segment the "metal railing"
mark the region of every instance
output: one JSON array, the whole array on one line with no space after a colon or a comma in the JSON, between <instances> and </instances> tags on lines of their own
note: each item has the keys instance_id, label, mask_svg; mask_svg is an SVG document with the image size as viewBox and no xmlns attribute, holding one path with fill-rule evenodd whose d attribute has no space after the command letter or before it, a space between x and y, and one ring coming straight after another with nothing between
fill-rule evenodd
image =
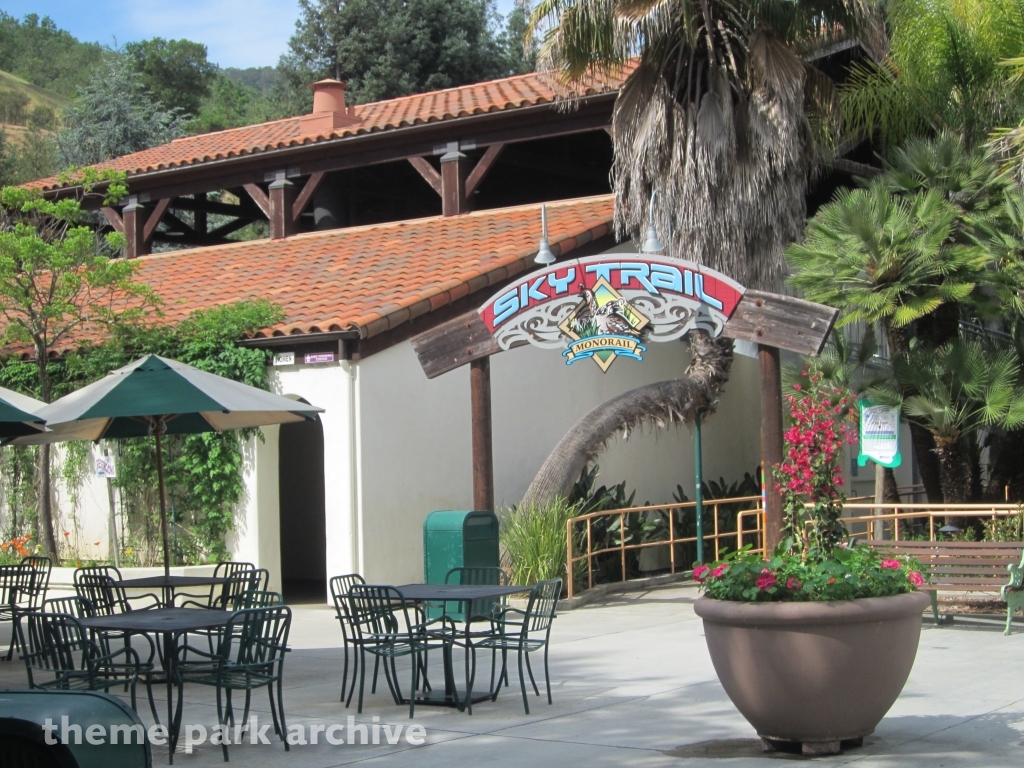
<instances>
[{"instance_id":1,"label":"metal railing","mask_svg":"<svg viewBox=\"0 0 1024 768\"><path fill-rule=\"evenodd\" d=\"M591 589L595 582L595 559L603 555L617 554L621 581L628 581L627 553L653 547L669 547L669 572L675 574L679 568L678 545L696 544L697 535L679 536L684 514L696 514L696 501L595 512L568 519L566 526L568 597L574 596L577 577ZM935 541L939 530L936 524L948 522L946 518L1018 518L1017 536L1024 541L1024 517L1021 505L1010 503L974 504L886 503L862 502L858 500L845 503L843 520L850 537L864 537L894 540L920 538L927 532L928 540ZM722 549L735 551L749 544L751 552L765 554L765 519L760 495L704 501L704 507L711 512L714 523L712 531L703 534L703 542L714 547L714 560L718 560ZM664 530L657 532L656 537L645 540L642 532L627 534L630 516L659 514L664 522ZM618 519L617 540L594 549L594 525L602 518ZM752 505L737 512L735 530L720 531L719 507L732 504Z\"/></svg>"},{"instance_id":2,"label":"metal railing","mask_svg":"<svg viewBox=\"0 0 1024 768\"><path fill-rule=\"evenodd\" d=\"M927 520L928 540L936 540L936 518L946 522L946 518L985 518L994 520L1019 516L1022 506L1013 503L968 504L895 503L887 502L881 504L871 503L849 502L844 505L844 523L850 536L867 536L877 539L888 537L895 541L908 538L906 527L917 521ZM868 514L847 514L851 512L867 512ZM914 536L920 536L923 531L918 531Z\"/></svg>"},{"instance_id":3,"label":"metal railing","mask_svg":"<svg viewBox=\"0 0 1024 768\"><path fill-rule=\"evenodd\" d=\"M677 545L697 543L697 536L678 536L685 514L696 514L696 502L677 503L594 512L571 518L566 522L567 566L567 591L570 598L574 595L576 571L585 562L585 580L588 589L593 587L595 558L614 553L618 554L622 582L628 580L627 553L653 547L669 547L669 573L677 573ZM704 509L711 512L713 521L712 531L703 533L704 546L713 545L716 561L722 548L739 549L749 543L754 551L764 552L764 514L761 505L762 497L759 495L703 501ZM662 521L664 531L656 531L657 538L644 539L643 532L628 534L630 517L644 515L649 522L654 514ZM599 543L600 549L594 549L594 524L601 518L618 519L617 540L610 545L605 542ZM732 504L750 505L750 508L737 510L735 530L720 531L719 507Z\"/></svg>"}]
</instances>

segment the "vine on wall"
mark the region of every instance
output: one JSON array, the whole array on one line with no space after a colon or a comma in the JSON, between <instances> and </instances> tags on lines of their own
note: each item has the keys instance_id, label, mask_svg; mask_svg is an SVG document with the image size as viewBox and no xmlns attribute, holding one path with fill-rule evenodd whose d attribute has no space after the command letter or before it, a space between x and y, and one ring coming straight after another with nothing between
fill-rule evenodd
<instances>
[{"instance_id":1,"label":"vine on wall","mask_svg":"<svg viewBox=\"0 0 1024 768\"><path fill-rule=\"evenodd\" d=\"M197 311L179 325L139 324L117 328L114 336L103 343L82 348L47 365L57 396L73 391L146 354L157 354L265 390L267 350L241 347L236 343L247 335L282 321L283 311L263 299ZM258 430L167 437L165 470L172 527L173 559L184 564L227 557L225 536L234 527L233 510L243 493L241 441L253 436L263 439ZM152 565L160 560L159 510L154 445L149 437L112 441L117 462L116 486L119 498L119 538L123 565ZM38 543L37 511L39 495L32 463L36 448L6 448L0 452L0 504L3 510L3 537L9 539L31 533L33 545ZM89 444L70 442L60 452L58 478L66 493L60 494L61 518L74 524L80 490L91 468ZM0 360L0 385L31 395L37 393L39 384L34 365L13 357ZM65 556L88 559L88 546Z\"/></svg>"}]
</instances>

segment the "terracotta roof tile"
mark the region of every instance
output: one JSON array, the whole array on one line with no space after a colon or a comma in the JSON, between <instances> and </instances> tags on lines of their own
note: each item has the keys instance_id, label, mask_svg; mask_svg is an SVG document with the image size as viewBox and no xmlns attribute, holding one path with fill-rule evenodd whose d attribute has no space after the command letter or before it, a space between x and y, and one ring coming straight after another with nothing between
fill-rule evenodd
<instances>
[{"instance_id":1,"label":"terracotta roof tile","mask_svg":"<svg viewBox=\"0 0 1024 768\"><path fill-rule=\"evenodd\" d=\"M438 217L304 234L281 240L260 240L153 255L139 258L139 278L163 297L165 320L178 322L193 311L248 299L267 298L283 307L285 322L258 335L289 335L358 328L362 337L370 337L526 269L537 249L540 232L540 205L530 205L447 217ZM550 242L555 253L569 251L577 242L606 233L614 215L611 195L547 203Z\"/></svg>"},{"instance_id":2,"label":"terracotta roof tile","mask_svg":"<svg viewBox=\"0 0 1024 768\"><path fill-rule=\"evenodd\" d=\"M509 110L551 103L565 91L554 76L547 73L532 73L508 78L355 106L355 114L361 121L326 133L303 134L298 117L181 138L163 145L113 159L95 166L123 171L129 176L291 147L485 113ZM575 92L579 95L591 95L618 90L631 67L618 76L601 76ZM63 186L56 176L32 182L25 186L48 190Z\"/></svg>"}]
</instances>

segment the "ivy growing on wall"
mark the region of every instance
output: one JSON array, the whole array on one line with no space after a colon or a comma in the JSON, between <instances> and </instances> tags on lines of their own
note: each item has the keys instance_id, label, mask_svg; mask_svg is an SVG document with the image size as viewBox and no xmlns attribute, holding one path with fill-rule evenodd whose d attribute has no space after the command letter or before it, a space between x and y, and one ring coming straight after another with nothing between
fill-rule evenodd
<instances>
[{"instance_id":1,"label":"ivy growing on wall","mask_svg":"<svg viewBox=\"0 0 1024 768\"><path fill-rule=\"evenodd\" d=\"M126 325L103 343L82 348L47 366L58 396L73 391L146 354L158 354L255 387L266 389L267 350L241 347L236 343L247 335L282 321L283 310L262 299L198 311L177 325L154 323ZM166 442L166 473L173 525L174 557L179 563L221 559L226 556L225 536L233 527L233 507L242 497L243 440L254 435L262 439L257 429L239 433L169 436ZM120 499L122 560L127 564L153 564L159 557L159 508L153 440L145 438L111 441L118 464L116 483ZM10 536L32 532L32 515L24 510L32 508L38 489L31 490L31 449L2 450L2 469L13 468L14 472L3 471L3 499ZM69 443L73 447L63 453L59 477L68 490L61 498L64 519L75 511L76 491L89 469L86 444ZM34 366L16 358L0 360L0 385L31 395L37 391L38 381Z\"/></svg>"}]
</instances>

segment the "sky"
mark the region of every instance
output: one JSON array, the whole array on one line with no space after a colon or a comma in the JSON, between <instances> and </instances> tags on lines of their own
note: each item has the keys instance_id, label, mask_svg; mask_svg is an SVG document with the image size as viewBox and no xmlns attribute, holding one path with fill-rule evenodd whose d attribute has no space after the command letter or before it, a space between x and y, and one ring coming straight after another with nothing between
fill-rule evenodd
<instances>
[{"instance_id":1,"label":"sky","mask_svg":"<svg viewBox=\"0 0 1024 768\"><path fill-rule=\"evenodd\" d=\"M273 66L285 51L298 14L298 0L0 0L0 10L19 18L31 13L51 17L59 27L68 31L78 39L112 46L159 36L168 39L185 38L208 45L208 59L224 67ZM512 8L514 0L497 0L498 11L505 14Z\"/></svg>"}]
</instances>

